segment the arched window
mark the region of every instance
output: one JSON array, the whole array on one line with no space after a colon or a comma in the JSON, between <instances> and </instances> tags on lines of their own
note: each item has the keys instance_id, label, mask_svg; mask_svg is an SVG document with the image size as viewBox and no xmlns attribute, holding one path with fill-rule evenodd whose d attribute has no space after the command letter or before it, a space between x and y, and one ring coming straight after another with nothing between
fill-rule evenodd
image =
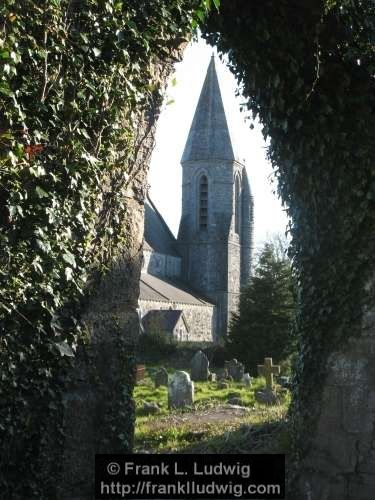
<instances>
[{"instance_id":1,"label":"arched window","mask_svg":"<svg viewBox=\"0 0 375 500\"><path fill-rule=\"evenodd\" d=\"M202 175L200 178L199 183L199 228L201 230L207 230L208 222L208 180L206 175Z\"/></svg>"},{"instance_id":2,"label":"arched window","mask_svg":"<svg viewBox=\"0 0 375 500\"><path fill-rule=\"evenodd\" d=\"M241 191L240 180L239 176L236 176L235 183L235 232L236 234L240 234L241 221Z\"/></svg>"}]
</instances>

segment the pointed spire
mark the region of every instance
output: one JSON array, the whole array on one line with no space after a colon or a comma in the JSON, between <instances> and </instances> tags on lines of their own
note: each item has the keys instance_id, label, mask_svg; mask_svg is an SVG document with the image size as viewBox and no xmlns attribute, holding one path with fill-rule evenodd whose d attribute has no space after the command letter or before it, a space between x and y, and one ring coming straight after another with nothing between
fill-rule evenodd
<instances>
[{"instance_id":1,"label":"pointed spire","mask_svg":"<svg viewBox=\"0 0 375 500\"><path fill-rule=\"evenodd\" d=\"M214 54L212 54L203 86L185 147L181 162L216 159L228 160L232 161L236 159L235 156L226 118L216 70Z\"/></svg>"}]
</instances>

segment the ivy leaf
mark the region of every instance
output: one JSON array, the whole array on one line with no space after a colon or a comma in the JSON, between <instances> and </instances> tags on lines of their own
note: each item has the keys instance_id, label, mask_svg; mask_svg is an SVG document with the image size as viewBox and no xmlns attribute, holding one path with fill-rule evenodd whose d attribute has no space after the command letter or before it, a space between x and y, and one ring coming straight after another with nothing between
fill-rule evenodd
<instances>
[{"instance_id":1,"label":"ivy leaf","mask_svg":"<svg viewBox=\"0 0 375 500\"><path fill-rule=\"evenodd\" d=\"M71 281L72 280L73 272L72 268L68 267L65 268L65 273L66 279L67 281Z\"/></svg>"},{"instance_id":2,"label":"ivy leaf","mask_svg":"<svg viewBox=\"0 0 375 500\"><path fill-rule=\"evenodd\" d=\"M43 274L43 269L39 262L37 261L39 260L34 259L32 263L32 265L35 271L40 272L38 273Z\"/></svg>"},{"instance_id":3,"label":"ivy leaf","mask_svg":"<svg viewBox=\"0 0 375 500\"><path fill-rule=\"evenodd\" d=\"M54 343L55 346L59 352L61 356L73 357L75 356L73 351L71 347L67 344L69 343L63 341L63 342Z\"/></svg>"},{"instance_id":4,"label":"ivy leaf","mask_svg":"<svg viewBox=\"0 0 375 500\"><path fill-rule=\"evenodd\" d=\"M200 21L203 22L204 22L205 18L205 12L203 10L199 9L197 12L197 15Z\"/></svg>"},{"instance_id":5,"label":"ivy leaf","mask_svg":"<svg viewBox=\"0 0 375 500\"><path fill-rule=\"evenodd\" d=\"M11 205L10 207L9 205L9 213L11 217L13 217L18 214L22 216L23 216L23 211L21 206L17 205L15 206Z\"/></svg>"},{"instance_id":6,"label":"ivy leaf","mask_svg":"<svg viewBox=\"0 0 375 500\"><path fill-rule=\"evenodd\" d=\"M45 242L39 239L36 239L36 243L37 247L45 253L47 253L47 254L51 252L51 248L49 243L47 242Z\"/></svg>"},{"instance_id":7,"label":"ivy leaf","mask_svg":"<svg viewBox=\"0 0 375 500\"><path fill-rule=\"evenodd\" d=\"M101 50L96 47L94 47L93 50L95 57L99 57L101 54Z\"/></svg>"},{"instance_id":8,"label":"ivy leaf","mask_svg":"<svg viewBox=\"0 0 375 500\"><path fill-rule=\"evenodd\" d=\"M127 23L130 28L135 31L137 30L137 26L135 22L131 20L130 19Z\"/></svg>"},{"instance_id":9,"label":"ivy leaf","mask_svg":"<svg viewBox=\"0 0 375 500\"><path fill-rule=\"evenodd\" d=\"M40 186L36 186L35 191L39 198L48 198L49 196L47 192L43 190Z\"/></svg>"},{"instance_id":10,"label":"ivy leaf","mask_svg":"<svg viewBox=\"0 0 375 500\"><path fill-rule=\"evenodd\" d=\"M76 267L76 263L75 258L73 254L69 252L65 252L62 257L65 262L70 265L74 268Z\"/></svg>"}]
</instances>

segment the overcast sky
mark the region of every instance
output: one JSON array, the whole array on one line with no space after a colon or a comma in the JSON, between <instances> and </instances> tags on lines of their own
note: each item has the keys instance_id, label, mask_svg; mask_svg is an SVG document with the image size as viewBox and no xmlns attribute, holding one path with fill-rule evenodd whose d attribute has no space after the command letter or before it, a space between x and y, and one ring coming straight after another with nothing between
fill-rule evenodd
<instances>
[{"instance_id":1,"label":"overcast sky","mask_svg":"<svg viewBox=\"0 0 375 500\"><path fill-rule=\"evenodd\" d=\"M151 197L173 233L177 235L181 209L181 188L182 170L180 161L213 49L201 39L197 42L192 42L185 51L183 61L175 65L175 73L171 78L164 104L157 126L156 145L152 156L149 180ZM245 121L245 113L241 113L239 107L244 98L234 96L237 88L236 81L224 63L216 56L216 67L228 123L241 157L245 162L254 199L255 238L255 246L258 247L271 235L276 232L285 233L287 222L287 218L279 200L273 192L276 186L272 181L272 167L266 159L266 144L263 139L260 126L254 122L254 129L250 129L250 120Z\"/></svg>"}]
</instances>

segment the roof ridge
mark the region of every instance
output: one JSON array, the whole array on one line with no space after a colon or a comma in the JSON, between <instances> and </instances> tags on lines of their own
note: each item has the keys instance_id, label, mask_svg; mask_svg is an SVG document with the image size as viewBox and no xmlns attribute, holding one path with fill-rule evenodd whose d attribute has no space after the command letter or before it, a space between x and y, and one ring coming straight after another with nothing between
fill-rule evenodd
<instances>
[{"instance_id":1,"label":"roof ridge","mask_svg":"<svg viewBox=\"0 0 375 500\"><path fill-rule=\"evenodd\" d=\"M177 239L176 238L173 234L168 225L165 221L163 217L152 200L149 194L150 193L147 193L146 197L150 204L154 210L169 234L175 243L177 243Z\"/></svg>"},{"instance_id":2,"label":"roof ridge","mask_svg":"<svg viewBox=\"0 0 375 500\"><path fill-rule=\"evenodd\" d=\"M182 304L189 305L193 304L190 300L186 300L186 295L194 299L194 304L201 306L215 306L215 302L207 297L204 297L186 283L164 277L156 276L149 273L142 273L140 281L147 289L151 290L163 301L172 302L176 304ZM166 289L166 293L172 294L171 297L162 292L164 286L172 287L171 290ZM140 297L140 300L148 300L153 301L154 299L149 299ZM178 292L185 294L185 297L177 293ZM174 295L175 291L178 295Z\"/></svg>"},{"instance_id":3,"label":"roof ridge","mask_svg":"<svg viewBox=\"0 0 375 500\"><path fill-rule=\"evenodd\" d=\"M141 281L145 284L143 285L145 285L153 290L154 292L163 297L168 301L172 300L171 299L153 287L143 280L142 281L142 276L140 280Z\"/></svg>"}]
</instances>

